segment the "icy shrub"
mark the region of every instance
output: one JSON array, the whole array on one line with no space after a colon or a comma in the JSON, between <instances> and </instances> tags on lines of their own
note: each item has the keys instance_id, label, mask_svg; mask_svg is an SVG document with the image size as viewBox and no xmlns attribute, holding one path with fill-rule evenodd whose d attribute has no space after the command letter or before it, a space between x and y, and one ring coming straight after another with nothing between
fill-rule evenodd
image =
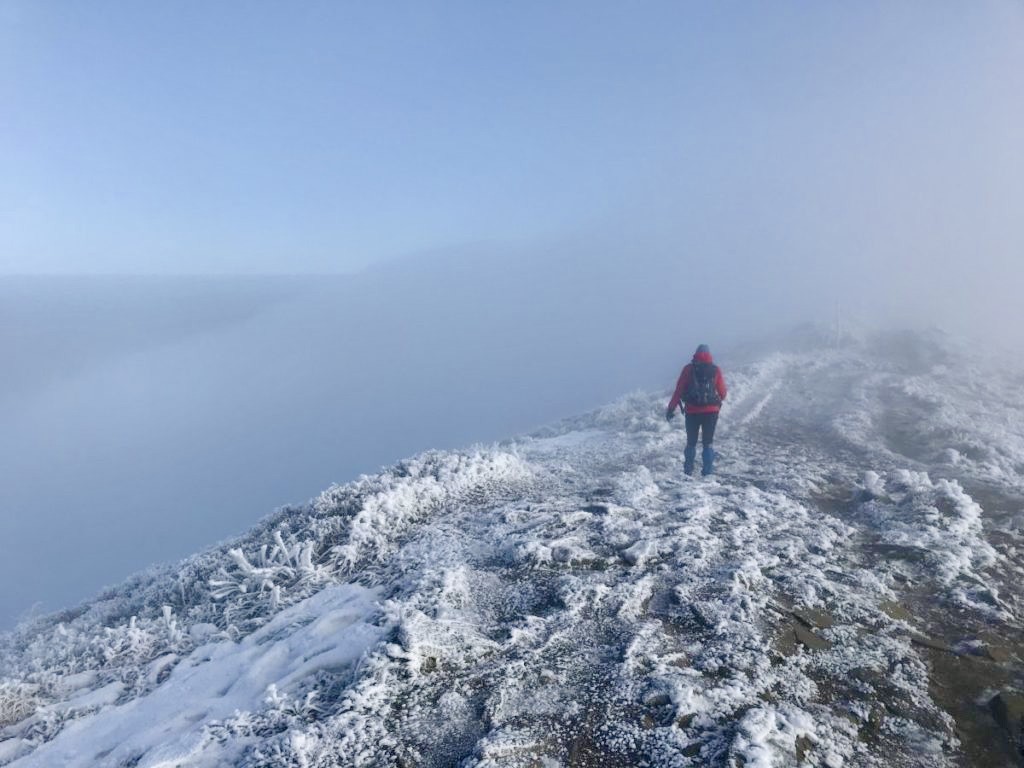
<instances>
[{"instance_id":1,"label":"icy shrub","mask_svg":"<svg viewBox=\"0 0 1024 768\"><path fill-rule=\"evenodd\" d=\"M372 478L363 478L352 490L367 490L360 509L351 519L347 528L347 540L334 547L331 552L332 563L340 572L351 572L367 561L379 559L394 548L397 537L447 504L488 499L499 492L502 487L519 486L530 478L532 474L527 463L511 452L478 451L471 454L431 452L402 464L392 473ZM314 511L319 515L329 514L334 509L345 509L350 487L329 489L314 502Z\"/></svg>"},{"instance_id":2,"label":"icy shrub","mask_svg":"<svg viewBox=\"0 0 1024 768\"><path fill-rule=\"evenodd\" d=\"M37 695L38 687L15 681L2 681L0 685L0 728L19 722L35 713L40 701Z\"/></svg>"},{"instance_id":3,"label":"icy shrub","mask_svg":"<svg viewBox=\"0 0 1024 768\"><path fill-rule=\"evenodd\" d=\"M250 560L240 548L233 548L228 551L229 565L221 569L218 577L209 581L214 600L237 595L241 599L248 595L265 593L269 595L270 609L276 609L281 603L281 588L301 583L310 586L326 583L332 578L329 569L313 562L316 545L311 541L298 541L291 537L287 544L279 531L275 531L273 545L262 544Z\"/></svg>"},{"instance_id":4,"label":"icy shrub","mask_svg":"<svg viewBox=\"0 0 1024 768\"><path fill-rule=\"evenodd\" d=\"M275 529L262 534L268 541L256 537L226 552L227 561L208 582L212 598L223 603L223 625L246 626L306 597L324 586L386 556L396 547L400 537L413 526L449 504L489 498L504 488L518 487L532 476L528 464L513 453L482 449L471 453L431 452L401 463L389 472L326 490L308 506L274 520Z\"/></svg>"},{"instance_id":5,"label":"icy shrub","mask_svg":"<svg viewBox=\"0 0 1024 768\"><path fill-rule=\"evenodd\" d=\"M171 650L184 651L190 643L190 639L179 627L169 607L165 607L159 620L140 622L137 617L132 617L127 624L105 630L99 653L106 665L116 662L122 665L135 665L149 661Z\"/></svg>"}]
</instances>

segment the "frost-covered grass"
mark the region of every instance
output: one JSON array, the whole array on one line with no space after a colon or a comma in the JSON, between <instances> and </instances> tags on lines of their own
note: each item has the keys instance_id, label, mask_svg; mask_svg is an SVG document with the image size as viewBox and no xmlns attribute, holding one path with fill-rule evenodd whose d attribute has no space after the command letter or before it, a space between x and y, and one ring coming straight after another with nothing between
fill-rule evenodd
<instances>
[{"instance_id":1,"label":"frost-covered grass","mask_svg":"<svg viewBox=\"0 0 1024 768\"><path fill-rule=\"evenodd\" d=\"M40 703L37 694L37 687L16 681L6 681L0 684L0 727L6 726L17 723L33 714L36 710Z\"/></svg>"},{"instance_id":2,"label":"frost-covered grass","mask_svg":"<svg viewBox=\"0 0 1024 768\"><path fill-rule=\"evenodd\" d=\"M1024 434L1015 397L973 368L951 365L948 356L881 357L876 344L849 349L782 354L727 373L732 389L719 430L720 474L707 480L681 477L682 428L664 423L662 395L635 395L494 449L424 454L381 474L329 489L307 505L279 510L243 538L179 564L145 573L76 610L41 619L3 637L0 665L0 762L17 765L472 766L597 765L712 766L874 766L955 765L961 756L953 721L930 693L933 671L919 640L937 628L914 612L914 599L950 617L945 634L1018 625L1012 514L997 529L1011 545L994 546L986 505L970 492L980 483L1004 501L1022 493ZM962 647L979 647L979 641L959 635Z\"/></svg>"},{"instance_id":3,"label":"frost-covered grass","mask_svg":"<svg viewBox=\"0 0 1024 768\"><path fill-rule=\"evenodd\" d=\"M386 473L327 490L303 508L287 508L269 518L234 545L204 553L174 567L162 567L136 577L81 608L35 621L3 637L0 682L6 718L0 736L0 759L27 752L51 740L78 720L91 721L102 708L151 700L184 661L210 645L244 642L283 610L318 598L330 585L347 583L362 558L379 558L387 547L394 546L413 523L424 523L447 506L476 498L499 498L530 481L527 467L518 457L505 451L481 450L465 453L429 453L401 464ZM89 697L95 691L105 692L102 702Z\"/></svg>"}]
</instances>

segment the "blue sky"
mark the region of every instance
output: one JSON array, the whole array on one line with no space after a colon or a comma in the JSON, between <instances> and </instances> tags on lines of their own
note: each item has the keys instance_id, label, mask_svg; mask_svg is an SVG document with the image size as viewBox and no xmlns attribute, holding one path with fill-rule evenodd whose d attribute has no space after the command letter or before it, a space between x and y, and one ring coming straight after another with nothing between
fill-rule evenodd
<instances>
[{"instance_id":1,"label":"blue sky","mask_svg":"<svg viewBox=\"0 0 1024 768\"><path fill-rule=\"evenodd\" d=\"M347 272L384 259L478 243L528 244L633 231L658 239L701 238L720 258L751 259L768 249L814 268L812 254L827 249L840 269L885 262L898 252L916 269L934 258L982 252L994 272L1024 244L1017 218L1024 202L1024 6L1017 2L707 3L661 2L132 3L1 0L0 19L0 273L180 273Z\"/></svg>"}]
</instances>

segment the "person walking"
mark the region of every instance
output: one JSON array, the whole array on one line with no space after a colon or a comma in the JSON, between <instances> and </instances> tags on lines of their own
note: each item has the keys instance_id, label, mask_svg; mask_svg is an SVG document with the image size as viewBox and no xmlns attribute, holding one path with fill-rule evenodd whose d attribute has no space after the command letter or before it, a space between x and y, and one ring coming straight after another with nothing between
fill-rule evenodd
<instances>
[{"instance_id":1,"label":"person walking","mask_svg":"<svg viewBox=\"0 0 1024 768\"><path fill-rule=\"evenodd\" d=\"M681 403L685 404L684 411L687 440L684 456L684 472L688 475L693 475L698 434L702 442L702 475L712 475L715 455L713 448L713 438L721 406L727 395L725 380L719 367L714 364L709 347L702 343L697 349L691 362L683 368L666 412L666 417L670 422Z\"/></svg>"}]
</instances>

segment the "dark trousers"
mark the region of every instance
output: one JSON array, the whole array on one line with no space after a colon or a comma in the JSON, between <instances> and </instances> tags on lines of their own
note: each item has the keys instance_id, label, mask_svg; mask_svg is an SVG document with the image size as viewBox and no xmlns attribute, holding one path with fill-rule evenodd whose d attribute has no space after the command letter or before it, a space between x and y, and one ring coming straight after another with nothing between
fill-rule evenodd
<instances>
[{"instance_id":1,"label":"dark trousers","mask_svg":"<svg viewBox=\"0 0 1024 768\"><path fill-rule=\"evenodd\" d=\"M702 459L702 475L712 475L715 456L712 444L719 413L715 413L691 414L685 414L685 423L687 434L687 443L684 453L684 472L688 475L693 474L696 455L696 446L699 434L703 442Z\"/></svg>"},{"instance_id":2,"label":"dark trousers","mask_svg":"<svg viewBox=\"0 0 1024 768\"><path fill-rule=\"evenodd\" d=\"M715 430L719 414L716 412L711 413L695 414L685 414L685 424L687 435L687 447L695 447L698 441L698 434L700 431L703 446L709 446L712 444Z\"/></svg>"}]
</instances>

